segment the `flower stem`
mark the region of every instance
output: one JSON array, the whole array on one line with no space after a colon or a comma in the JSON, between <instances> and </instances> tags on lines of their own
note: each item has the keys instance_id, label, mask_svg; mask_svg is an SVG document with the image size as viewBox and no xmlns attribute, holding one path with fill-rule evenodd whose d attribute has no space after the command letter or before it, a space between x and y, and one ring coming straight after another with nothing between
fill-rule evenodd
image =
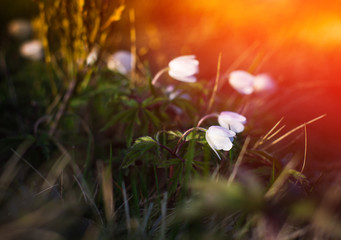
<instances>
[{"instance_id":1,"label":"flower stem","mask_svg":"<svg viewBox=\"0 0 341 240\"><path fill-rule=\"evenodd\" d=\"M167 67L163 69L158 72L154 77L151 82L153 84L151 85L155 85L158 80L162 74L169 70L169 68Z\"/></svg>"},{"instance_id":2,"label":"flower stem","mask_svg":"<svg viewBox=\"0 0 341 240\"><path fill-rule=\"evenodd\" d=\"M206 115L200 119L197 125L198 128L203 122L204 121L209 118L212 117L217 117L220 115L217 113L214 113Z\"/></svg>"},{"instance_id":3,"label":"flower stem","mask_svg":"<svg viewBox=\"0 0 341 240\"><path fill-rule=\"evenodd\" d=\"M188 129L180 138L178 141L174 151L174 152L177 156L179 149L180 151L180 149L182 145L181 143L184 139L185 141L186 136L191 132L195 130L199 130L205 132L207 131L207 129L199 127L195 127Z\"/></svg>"}]
</instances>

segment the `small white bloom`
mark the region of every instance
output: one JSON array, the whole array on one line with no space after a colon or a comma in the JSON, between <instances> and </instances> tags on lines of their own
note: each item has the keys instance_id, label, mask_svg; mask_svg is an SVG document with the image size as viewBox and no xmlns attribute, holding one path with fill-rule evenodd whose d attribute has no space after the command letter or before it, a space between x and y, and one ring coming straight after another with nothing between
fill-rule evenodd
<instances>
[{"instance_id":1,"label":"small white bloom","mask_svg":"<svg viewBox=\"0 0 341 240\"><path fill-rule=\"evenodd\" d=\"M232 71L229 76L229 81L231 86L237 91L242 94L248 95L253 93L254 92L270 91L275 89L275 85L273 81L269 75L265 74L260 74L255 76L245 71L239 70L235 71Z\"/></svg>"},{"instance_id":2,"label":"small white bloom","mask_svg":"<svg viewBox=\"0 0 341 240\"><path fill-rule=\"evenodd\" d=\"M168 63L169 70L168 72L171 77L177 80L185 82L196 82L197 79L194 75L198 73L199 69L199 61L195 59L195 55L185 55L187 56L182 56L175 58Z\"/></svg>"},{"instance_id":3,"label":"small white bloom","mask_svg":"<svg viewBox=\"0 0 341 240\"><path fill-rule=\"evenodd\" d=\"M29 59L34 60L38 60L42 59L44 54L42 42L39 40L32 40L25 42L21 45L20 50L21 55Z\"/></svg>"},{"instance_id":4,"label":"small white bloom","mask_svg":"<svg viewBox=\"0 0 341 240\"><path fill-rule=\"evenodd\" d=\"M244 125L246 122L246 118L243 116L237 113L228 111L224 111L219 114L218 119L219 124L223 127L231 130L236 133L239 133L243 131L244 129Z\"/></svg>"},{"instance_id":5,"label":"small white bloom","mask_svg":"<svg viewBox=\"0 0 341 240\"><path fill-rule=\"evenodd\" d=\"M98 54L99 50L98 47L94 47L91 51L87 57L86 62L88 66L90 66L94 64L97 60L98 58Z\"/></svg>"},{"instance_id":6,"label":"small white bloom","mask_svg":"<svg viewBox=\"0 0 341 240\"><path fill-rule=\"evenodd\" d=\"M253 92L254 80L254 76L244 71L238 70L230 73L229 78L230 85L237 91L242 94L248 95L252 93Z\"/></svg>"},{"instance_id":7,"label":"small white bloom","mask_svg":"<svg viewBox=\"0 0 341 240\"><path fill-rule=\"evenodd\" d=\"M132 55L130 52L126 51L119 51L109 56L107 60L107 68L113 71L117 71L122 74L124 75L129 73L130 72L132 68L131 63L132 59Z\"/></svg>"},{"instance_id":8,"label":"small white bloom","mask_svg":"<svg viewBox=\"0 0 341 240\"><path fill-rule=\"evenodd\" d=\"M169 100L173 100L178 97L181 98L188 100L191 100L191 98L189 94L185 93L184 93L180 90L175 90L175 89L174 85L169 85L165 90L165 91L169 98Z\"/></svg>"},{"instance_id":9,"label":"small white bloom","mask_svg":"<svg viewBox=\"0 0 341 240\"><path fill-rule=\"evenodd\" d=\"M230 138L232 138L235 136L235 132L232 131L220 126L212 126L207 129L205 137L207 142L217 155L220 159L220 157L216 150L220 150L229 151L232 147L233 145Z\"/></svg>"},{"instance_id":10,"label":"small white bloom","mask_svg":"<svg viewBox=\"0 0 341 240\"><path fill-rule=\"evenodd\" d=\"M31 23L27 20L23 19L14 19L16 20L12 20L8 25L8 31L10 35L20 40L26 39L30 36L31 36L33 31Z\"/></svg>"},{"instance_id":11,"label":"small white bloom","mask_svg":"<svg viewBox=\"0 0 341 240\"><path fill-rule=\"evenodd\" d=\"M267 91L271 91L275 90L276 86L272 78L267 74L258 74L260 75L256 75L254 81L254 91L257 92Z\"/></svg>"}]
</instances>

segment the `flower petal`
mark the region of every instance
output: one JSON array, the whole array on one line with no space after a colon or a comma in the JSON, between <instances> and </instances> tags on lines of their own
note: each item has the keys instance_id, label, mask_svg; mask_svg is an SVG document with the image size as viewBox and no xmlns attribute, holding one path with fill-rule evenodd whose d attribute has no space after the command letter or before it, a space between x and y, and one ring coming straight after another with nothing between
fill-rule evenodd
<instances>
[{"instance_id":1,"label":"flower petal","mask_svg":"<svg viewBox=\"0 0 341 240\"><path fill-rule=\"evenodd\" d=\"M228 121L236 121L244 123L246 123L246 117L240 114L234 112L228 111L224 111L219 114L218 120L219 122L219 119L226 119Z\"/></svg>"},{"instance_id":2,"label":"flower petal","mask_svg":"<svg viewBox=\"0 0 341 240\"><path fill-rule=\"evenodd\" d=\"M235 136L235 133L232 131L227 129L220 126L211 126L206 132L205 136L207 141L210 146L216 153L219 156L216 150L220 150L229 151L232 147L233 146L232 142L229 138Z\"/></svg>"},{"instance_id":3,"label":"flower petal","mask_svg":"<svg viewBox=\"0 0 341 240\"><path fill-rule=\"evenodd\" d=\"M175 72L171 70L170 69L169 74L170 76L175 79L181 81L186 82L190 82L192 83L197 81L195 80L197 80L195 76L191 76L190 74L190 76Z\"/></svg>"},{"instance_id":4,"label":"flower petal","mask_svg":"<svg viewBox=\"0 0 341 240\"><path fill-rule=\"evenodd\" d=\"M219 124L223 127L231 130L236 133L239 133L243 131L244 129L244 123L246 122L246 118L244 116L237 113L228 111L224 111L219 114L218 119Z\"/></svg>"},{"instance_id":5,"label":"flower petal","mask_svg":"<svg viewBox=\"0 0 341 240\"><path fill-rule=\"evenodd\" d=\"M117 71L124 75L130 72L132 67L131 66L131 62L132 56L130 52L126 51L119 51L114 54L110 56L109 57L107 60L107 65L108 69L115 71Z\"/></svg>"},{"instance_id":6,"label":"flower petal","mask_svg":"<svg viewBox=\"0 0 341 240\"><path fill-rule=\"evenodd\" d=\"M230 129L236 133L239 133L243 131L244 130L244 126L241 122L233 121L235 122L231 122L230 125Z\"/></svg>"},{"instance_id":7,"label":"flower petal","mask_svg":"<svg viewBox=\"0 0 341 240\"><path fill-rule=\"evenodd\" d=\"M197 73L198 73L199 69L199 61L195 59L195 55L189 55L187 56L182 56L175 58L169 62L169 70L168 72L171 77L177 80L185 82L194 82L196 81L196 77L192 76Z\"/></svg>"},{"instance_id":8,"label":"flower petal","mask_svg":"<svg viewBox=\"0 0 341 240\"><path fill-rule=\"evenodd\" d=\"M242 94L248 95L252 93L254 89L253 90L254 82L254 76L244 71L238 70L230 73L229 78L230 85L237 91Z\"/></svg>"},{"instance_id":9,"label":"flower petal","mask_svg":"<svg viewBox=\"0 0 341 240\"><path fill-rule=\"evenodd\" d=\"M44 55L44 51L42 43L40 40L35 39L33 40L27 41L22 44L20 48L20 54L24 57L28 58L28 59L36 61L42 59Z\"/></svg>"},{"instance_id":10,"label":"flower petal","mask_svg":"<svg viewBox=\"0 0 341 240\"><path fill-rule=\"evenodd\" d=\"M213 142L213 141L210 136L207 132L206 130L206 135L205 137L207 142L211 148L216 154L221 161L221 158L217 151L214 149L216 148Z\"/></svg>"},{"instance_id":11,"label":"flower petal","mask_svg":"<svg viewBox=\"0 0 341 240\"><path fill-rule=\"evenodd\" d=\"M276 86L274 82L271 77L267 74L260 74L256 76L254 80L254 90L257 92L266 91L270 91L275 90Z\"/></svg>"}]
</instances>

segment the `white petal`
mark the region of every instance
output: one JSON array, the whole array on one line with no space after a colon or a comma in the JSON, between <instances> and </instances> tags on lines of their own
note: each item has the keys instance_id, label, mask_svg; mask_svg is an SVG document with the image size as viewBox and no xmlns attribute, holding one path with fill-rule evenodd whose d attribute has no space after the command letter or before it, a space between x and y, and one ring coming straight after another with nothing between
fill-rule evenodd
<instances>
[{"instance_id":1,"label":"white petal","mask_svg":"<svg viewBox=\"0 0 341 240\"><path fill-rule=\"evenodd\" d=\"M224 111L219 114L218 119L219 124L223 127L231 130L236 133L242 132L244 129L244 123L246 122L246 118L244 116L234 112Z\"/></svg>"},{"instance_id":2,"label":"white petal","mask_svg":"<svg viewBox=\"0 0 341 240\"><path fill-rule=\"evenodd\" d=\"M193 67L198 67L199 63L199 61L195 59L195 55L184 55L186 56L182 56L175 58L169 62L169 67L172 68L177 69L180 65L180 69L182 64L190 63Z\"/></svg>"},{"instance_id":3,"label":"white petal","mask_svg":"<svg viewBox=\"0 0 341 240\"><path fill-rule=\"evenodd\" d=\"M119 72L122 74L126 74L130 72L132 67L131 66L131 62L132 56L130 52L126 51L119 51L114 54L108 57L107 64L108 69Z\"/></svg>"},{"instance_id":4,"label":"white petal","mask_svg":"<svg viewBox=\"0 0 341 240\"><path fill-rule=\"evenodd\" d=\"M212 126L206 131L209 131L211 135L211 136L227 138L230 137L234 137L236 135L235 132L232 131L226 128L219 126Z\"/></svg>"},{"instance_id":5,"label":"white petal","mask_svg":"<svg viewBox=\"0 0 341 240\"><path fill-rule=\"evenodd\" d=\"M207 142L211 148L216 154L221 161L221 158L218 153L215 149L215 146L208 133L207 132L206 130L206 135L205 137Z\"/></svg>"},{"instance_id":6,"label":"white petal","mask_svg":"<svg viewBox=\"0 0 341 240\"><path fill-rule=\"evenodd\" d=\"M175 67L169 67L170 71L171 71L177 74L188 76L193 75L197 73L198 73L198 66L191 64L193 63L187 62L180 62L175 64L174 63Z\"/></svg>"},{"instance_id":7,"label":"white petal","mask_svg":"<svg viewBox=\"0 0 341 240\"><path fill-rule=\"evenodd\" d=\"M187 82L196 82L196 78L192 75L197 74L199 70L198 65L199 67L199 61L195 59L195 55L189 55L187 56L181 56L174 59L170 61L169 66L169 75L173 78L180 81Z\"/></svg>"},{"instance_id":8,"label":"white petal","mask_svg":"<svg viewBox=\"0 0 341 240\"><path fill-rule=\"evenodd\" d=\"M224 111L220 113L218 119L220 118L221 119L225 119L229 121L236 121L244 123L246 122L246 117L240 114L234 112L228 111Z\"/></svg>"},{"instance_id":9,"label":"white petal","mask_svg":"<svg viewBox=\"0 0 341 240\"><path fill-rule=\"evenodd\" d=\"M42 59L44 54L42 42L39 40L31 40L25 42L21 45L20 50L21 55L29 59L34 60L38 60Z\"/></svg>"},{"instance_id":10,"label":"white petal","mask_svg":"<svg viewBox=\"0 0 341 240\"><path fill-rule=\"evenodd\" d=\"M270 76L266 74L260 74L255 77L254 85L254 89L256 92L267 91L271 91L275 89L276 87L274 82Z\"/></svg>"},{"instance_id":11,"label":"white petal","mask_svg":"<svg viewBox=\"0 0 341 240\"><path fill-rule=\"evenodd\" d=\"M215 137L214 142L217 150L221 150L228 151L232 148L232 143L229 137L224 137L226 138L220 137Z\"/></svg>"},{"instance_id":12,"label":"white petal","mask_svg":"<svg viewBox=\"0 0 341 240\"><path fill-rule=\"evenodd\" d=\"M218 116L218 121L219 125L227 129L230 129L230 121L227 120L223 118L219 117Z\"/></svg>"},{"instance_id":13,"label":"white petal","mask_svg":"<svg viewBox=\"0 0 341 240\"><path fill-rule=\"evenodd\" d=\"M230 129L236 133L239 133L243 131L244 129L244 125L242 123L238 122L234 121L236 122L231 122L230 125Z\"/></svg>"},{"instance_id":14,"label":"white petal","mask_svg":"<svg viewBox=\"0 0 341 240\"><path fill-rule=\"evenodd\" d=\"M230 73L229 78L230 85L237 91L242 94L248 95L252 93L254 89L253 90L254 82L254 76L244 71L238 70L239 71L234 71Z\"/></svg>"},{"instance_id":15,"label":"white petal","mask_svg":"<svg viewBox=\"0 0 341 240\"><path fill-rule=\"evenodd\" d=\"M227 129L220 126L211 126L206 132L206 139L211 148L215 151L218 156L219 156L217 152L214 150L220 150L229 151L232 147L233 145L230 139L230 137L236 136L234 135L236 134L232 131Z\"/></svg>"},{"instance_id":16,"label":"white petal","mask_svg":"<svg viewBox=\"0 0 341 240\"><path fill-rule=\"evenodd\" d=\"M98 53L99 49L96 47L94 47L91 51L87 57L86 62L88 66L91 66L92 65L97 61L98 57Z\"/></svg>"},{"instance_id":17,"label":"white petal","mask_svg":"<svg viewBox=\"0 0 341 240\"><path fill-rule=\"evenodd\" d=\"M194 83L192 82L196 82L196 80L197 80L195 76L190 76L179 74L173 71L169 71L169 75L173 78L180 81Z\"/></svg>"}]
</instances>

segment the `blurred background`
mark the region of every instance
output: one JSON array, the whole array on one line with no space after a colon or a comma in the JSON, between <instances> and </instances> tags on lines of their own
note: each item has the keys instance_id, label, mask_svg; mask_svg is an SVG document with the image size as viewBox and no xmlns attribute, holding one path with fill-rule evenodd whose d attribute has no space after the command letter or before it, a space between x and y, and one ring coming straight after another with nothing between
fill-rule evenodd
<instances>
[{"instance_id":1,"label":"blurred background","mask_svg":"<svg viewBox=\"0 0 341 240\"><path fill-rule=\"evenodd\" d=\"M286 131L323 114L327 114L326 117L308 126L308 155L306 173L315 176L321 173L334 179L341 168L339 153L341 126L339 122L341 113L339 109L341 89L340 79L341 41L341 4L336 1L311 1L307 2L290 0L233 0L189 1L154 0L142 1L126 1L126 7L121 20L114 24L109 39L109 52L122 49L130 50L131 46L130 30L136 28L136 43L138 58L149 64L153 74L167 65L170 59L180 55L195 54L200 62L199 81L213 81L215 77L218 55L222 53L221 68L222 77L219 95L229 97L230 89L225 76L232 70L249 70L255 73L269 73L278 85L275 102L271 114L275 115L273 125L283 116ZM1 56L0 69L1 85L10 88L14 87L5 80L9 76L17 76L21 73L20 81L26 81L22 71L28 62L18 52L24 38L33 38L34 33L29 31L25 37L14 37L8 24L17 19L32 20L38 13L38 8L32 0L0 0L0 7L0 42ZM295 143L295 148L301 148L304 152L304 140ZM28 82L22 86L28 86L32 83ZM13 81L14 86L19 83ZM0 101L5 101L1 96Z\"/></svg>"}]
</instances>

